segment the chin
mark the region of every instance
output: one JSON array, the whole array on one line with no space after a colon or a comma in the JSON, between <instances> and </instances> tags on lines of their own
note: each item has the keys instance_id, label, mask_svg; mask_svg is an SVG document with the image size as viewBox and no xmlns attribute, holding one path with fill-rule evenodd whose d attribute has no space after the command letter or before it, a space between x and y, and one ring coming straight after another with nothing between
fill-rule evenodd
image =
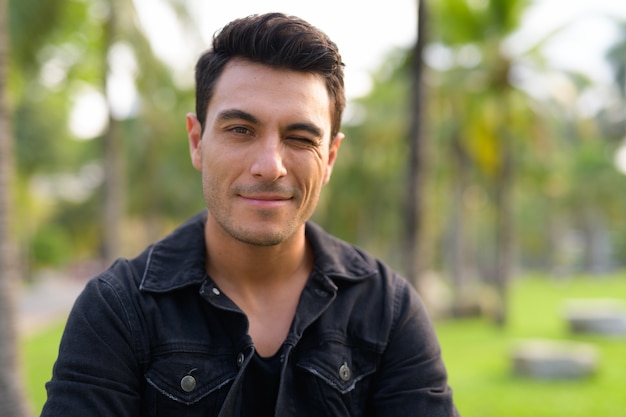
<instances>
[{"instance_id":1,"label":"chin","mask_svg":"<svg viewBox=\"0 0 626 417\"><path fill-rule=\"evenodd\" d=\"M279 245L290 239L298 229L297 227L281 225L280 227L272 227L268 225L263 225L258 227L237 227L230 231L231 236L243 243L258 246L274 246Z\"/></svg>"},{"instance_id":2,"label":"chin","mask_svg":"<svg viewBox=\"0 0 626 417\"><path fill-rule=\"evenodd\" d=\"M286 240L283 236L279 234L261 233L240 233L236 235L233 235L233 237L241 242L249 245L269 247L270 246L276 246L282 243Z\"/></svg>"}]
</instances>

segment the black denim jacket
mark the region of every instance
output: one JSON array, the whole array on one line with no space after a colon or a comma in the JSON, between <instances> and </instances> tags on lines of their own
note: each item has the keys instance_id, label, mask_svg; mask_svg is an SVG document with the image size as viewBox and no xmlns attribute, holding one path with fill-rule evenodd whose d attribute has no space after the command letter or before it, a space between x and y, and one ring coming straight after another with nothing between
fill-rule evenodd
<instances>
[{"instance_id":1,"label":"black denim jacket","mask_svg":"<svg viewBox=\"0 0 626 417\"><path fill-rule=\"evenodd\" d=\"M109 269L89 282L70 314L51 381L47 384L48 398L43 410L43 417L239 416L243 376L255 347L247 333L247 318L239 308L217 288L205 271L206 254L203 230L206 215L204 211L133 260L119 260ZM358 249L332 237L310 222L306 227L306 236L314 251L314 268L301 296L295 317L283 346L281 378L275 416L426 416L431 417L456 415L438 343L426 311L413 288L389 268Z\"/></svg>"}]
</instances>

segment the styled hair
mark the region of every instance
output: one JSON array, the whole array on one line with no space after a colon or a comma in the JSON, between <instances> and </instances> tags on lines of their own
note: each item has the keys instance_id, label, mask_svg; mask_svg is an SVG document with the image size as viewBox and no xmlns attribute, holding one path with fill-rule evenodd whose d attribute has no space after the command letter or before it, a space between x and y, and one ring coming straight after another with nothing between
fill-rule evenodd
<instances>
[{"instance_id":1,"label":"styled hair","mask_svg":"<svg viewBox=\"0 0 626 417\"><path fill-rule=\"evenodd\" d=\"M320 75L325 81L331 104L331 141L335 138L340 128L342 115L345 105L345 96L343 74L343 64L337 46L326 34L300 18L279 13L270 13L259 15L254 15L232 21L213 36L213 47L202 54L195 67L196 94L196 115L203 129L205 128L207 109L219 77L227 63L236 57L275 68L305 72Z\"/></svg>"}]
</instances>

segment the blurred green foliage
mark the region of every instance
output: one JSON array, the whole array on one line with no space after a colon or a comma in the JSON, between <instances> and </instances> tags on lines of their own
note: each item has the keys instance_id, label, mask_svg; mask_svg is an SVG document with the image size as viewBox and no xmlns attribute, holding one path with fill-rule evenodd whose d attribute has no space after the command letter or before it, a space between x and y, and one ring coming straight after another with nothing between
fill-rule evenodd
<instances>
[{"instance_id":1,"label":"blurred green foliage","mask_svg":"<svg viewBox=\"0 0 626 417\"><path fill-rule=\"evenodd\" d=\"M529 3L523 0L474 2L443 0L429 3L426 84L426 165L423 238L429 268L446 271L457 261L451 254L454 239L462 240L465 269L478 278L488 276L496 226L498 189L505 145L512 154L512 183L503 190L511 195L516 267L568 273L583 270L604 272L623 265L626 254L626 227L622 209L626 206L626 177L617 171L612 159L626 134L625 94L606 98L594 115L579 111L579 99L597 87L584 75L551 69L541 54L545 39L518 56L506 51L506 37L515 32ZM18 168L18 229L29 271L95 258L102 252L105 169L102 133L80 140L68 127L80 93L87 88L104 96L109 62L115 48L129 51L135 68L131 73L137 101L128 114L110 120L121 147L124 187L123 241L119 252L128 257L203 207L200 180L189 161L184 115L194 109L191 68L186 85L176 78L173 69L156 57L129 1L50 0L43 5L31 1L11 0L11 87ZM314 219L332 232L371 251L401 270L401 245L408 153L410 50L396 50L391 52L373 75L372 92L349 103L344 128L346 134L331 182L325 189ZM615 74L615 91L623 91L626 35L616 41L608 56ZM524 83L549 77L559 82L542 96L530 94ZM178 2L173 6L191 34L198 32Z\"/></svg>"}]
</instances>

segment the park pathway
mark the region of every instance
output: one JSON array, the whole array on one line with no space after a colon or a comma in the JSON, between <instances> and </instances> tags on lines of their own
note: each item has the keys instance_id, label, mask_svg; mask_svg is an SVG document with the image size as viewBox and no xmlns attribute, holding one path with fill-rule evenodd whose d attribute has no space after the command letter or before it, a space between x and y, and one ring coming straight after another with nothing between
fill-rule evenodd
<instances>
[{"instance_id":1,"label":"park pathway","mask_svg":"<svg viewBox=\"0 0 626 417\"><path fill-rule=\"evenodd\" d=\"M77 297L86 284L86 280L68 276L57 272L47 272L40 275L33 284L22 285L18 292L17 313L17 329L21 337L27 337L53 323L61 321L66 319Z\"/></svg>"}]
</instances>

